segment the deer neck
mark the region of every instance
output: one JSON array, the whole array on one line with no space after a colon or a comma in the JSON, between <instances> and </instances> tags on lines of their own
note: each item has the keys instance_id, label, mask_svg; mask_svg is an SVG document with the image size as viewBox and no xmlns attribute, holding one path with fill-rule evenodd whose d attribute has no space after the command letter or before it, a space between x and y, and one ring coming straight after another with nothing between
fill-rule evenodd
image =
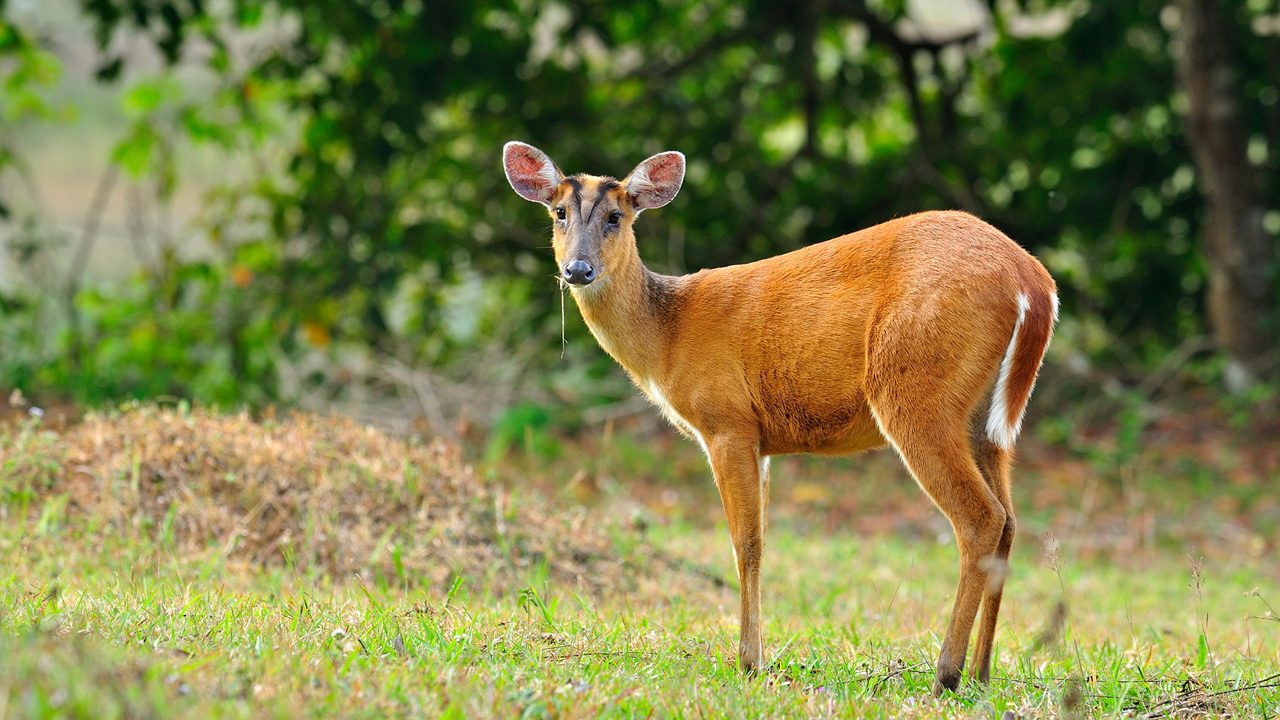
<instances>
[{"instance_id":1,"label":"deer neck","mask_svg":"<svg viewBox=\"0 0 1280 720\"><path fill-rule=\"evenodd\" d=\"M653 273L645 267L634 249L617 268L590 286L572 289L572 293L590 330L603 349L621 365L642 386L659 375L664 357L668 323L664 315L670 309L675 279Z\"/></svg>"}]
</instances>

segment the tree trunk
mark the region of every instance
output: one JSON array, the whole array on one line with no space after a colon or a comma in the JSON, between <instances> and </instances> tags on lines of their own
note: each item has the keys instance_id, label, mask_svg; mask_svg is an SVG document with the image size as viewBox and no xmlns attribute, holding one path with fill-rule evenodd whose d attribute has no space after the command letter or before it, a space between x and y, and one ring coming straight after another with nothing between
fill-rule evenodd
<instances>
[{"instance_id":1,"label":"tree trunk","mask_svg":"<svg viewBox=\"0 0 1280 720\"><path fill-rule=\"evenodd\" d=\"M1188 137L1207 206L1203 248L1208 269L1207 308L1209 324L1218 347L1229 356L1228 383L1238 389L1257 378L1274 347L1269 325L1275 319L1275 305L1270 286L1274 254L1271 241L1263 226L1265 195L1262 172L1250 164L1247 157L1247 131L1241 115L1238 75L1235 65L1236 37L1220 0L1179 0L1182 49L1179 65L1180 82L1189 99Z\"/></svg>"}]
</instances>

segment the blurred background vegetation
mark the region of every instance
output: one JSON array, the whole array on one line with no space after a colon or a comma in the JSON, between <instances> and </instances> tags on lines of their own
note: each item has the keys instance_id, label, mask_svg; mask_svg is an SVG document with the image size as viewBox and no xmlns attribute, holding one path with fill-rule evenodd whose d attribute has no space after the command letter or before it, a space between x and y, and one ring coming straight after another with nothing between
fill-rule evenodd
<instances>
[{"instance_id":1,"label":"blurred background vegetation","mask_svg":"<svg viewBox=\"0 0 1280 720\"><path fill-rule=\"evenodd\" d=\"M172 396L225 406L296 404L450 436L484 429L496 449L635 415L644 407L583 328L570 303L563 328L545 215L510 192L499 167L502 142L522 138L550 152L565 170L621 175L650 152L678 148L691 159L682 196L638 226L641 254L655 270L677 273L765 257L925 208L962 208L984 217L1038 255L1058 280L1065 310L1036 407L1066 417L1110 416L1118 403L1227 396L1248 410L1276 398L1280 210L1280 0L795 0L791 2L455 0L0 0L0 387L42 402L82 406ZM1066 419L1045 432L1072 433Z\"/></svg>"}]
</instances>

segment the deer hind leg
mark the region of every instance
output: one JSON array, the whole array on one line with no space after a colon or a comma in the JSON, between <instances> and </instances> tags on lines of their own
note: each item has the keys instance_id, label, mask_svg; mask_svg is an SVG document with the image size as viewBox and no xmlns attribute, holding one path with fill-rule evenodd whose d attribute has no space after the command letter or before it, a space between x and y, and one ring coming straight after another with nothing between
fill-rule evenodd
<instances>
[{"instance_id":1,"label":"deer hind leg","mask_svg":"<svg viewBox=\"0 0 1280 720\"><path fill-rule=\"evenodd\" d=\"M708 447L708 452L725 513L732 542L740 588L740 630L739 663L742 670L750 673L763 668L762 633L760 615L760 569L763 556L767 484L767 463L760 457L755 440L748 441L713 438Z\"/></svg>"},{"instance_id":2,"label":"deer hind leg","mask_svg":"<svg viewBox=\"0 0 1280 720\"><path fill-rule=\"evenodd\" d=\"M971 667L972 677L983 683L989 682L992 647L1003 591L1004 583L1009 571L1009 557L1016 530L1016 524L1011 495L1011 474L1012 452L999 447L990 441L976 422L973 437L973 451L983 477L1005 511L1005 521L995 553L988 563L988 576L982 602L982 614Z\"/></svg>"},{"instance_id":3,"label":"deer hind leg","mask_svg":"<svg viewBox=\"0 0 1280 720\"><path fill-rule=\"evenodd\" d=\"M909 407L894 403L890 397L871 403L883 432L892 443L917 481L952 524L960 556L959 581L950 622L942 644L933 691L936 696L946 689L953 690L959 685L972 629L987 583L987 558L996 554L1006 520L1006 511L982 475L970 448L967 423L955 421L950 412L928 412L917 406Z\"/></svg>"}]
</instances>

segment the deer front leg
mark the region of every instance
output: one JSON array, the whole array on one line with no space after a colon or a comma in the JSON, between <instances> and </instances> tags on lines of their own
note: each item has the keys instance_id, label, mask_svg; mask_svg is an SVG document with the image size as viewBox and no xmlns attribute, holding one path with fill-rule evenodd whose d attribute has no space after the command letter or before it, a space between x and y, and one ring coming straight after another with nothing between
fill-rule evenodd
<instances>
[{"instance_id":1,"label":"deer front leg","mask_svg":"<svg viewBox=\"0 0 1280 720\"><path fill-rule=\"evenodd\" d=\"M708 448L712 468L725 512L732 541L740 587L740 631L739 664L743 671L751 673L763 668L763 654L760 612L760 569L764 546L765 468L754 441L714 439Z\"/></svg>"}]
</instances>

